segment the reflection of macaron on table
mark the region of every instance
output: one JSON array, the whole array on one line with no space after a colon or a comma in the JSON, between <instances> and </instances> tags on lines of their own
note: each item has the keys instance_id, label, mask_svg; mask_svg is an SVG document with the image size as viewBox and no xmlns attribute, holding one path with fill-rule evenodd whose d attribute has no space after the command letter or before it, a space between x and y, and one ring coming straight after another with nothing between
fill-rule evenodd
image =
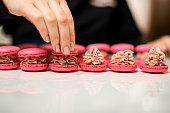
<instances>
[{"instance_id":1,"label":"reflection of macaron on table","mask_svg":"<svg viewBox=\"0 0 170 113\"><path fill-rule=\"evenodd\" d=\"M98 73L96 72L95 74L91 75L90 72L86 72L88 73L90 73L85 76L83 75L80 76L81 83L87 91L90 96L94 96L98 94L99 94L102 89L102 87L103 89L106 83L107 85L108 81L108 76L105 74L104 76L102 73Z\"/></svg>"},{"instance_id":2,"label":"reflection of macaron on table","mask_svg":"<svg viewBox=\"0 0 170 113\"><path fill-rule=\"evenodd\" d=\"M26 71L22 71L20 74L19 79L20 77L20 82L18 83L20 83L19 87L19 91L22 93L26 94L35 95L42 93L46 90L47 87L46 86L44 83L48 77L48 74L47 74L43 72L36 72L34 73Z\"/></svg>"},{"instance_id":3,"label":"reflection of macaron on table","mask_svg":"<svg viewBox=\"0 0 170 113\"><path fill-rule=\"evenodd\" d=\"M14 69L19 67L18 53L20 50L20 48L15 46L0 46L0 69Z\"/></svg>"},{"instance_id":4,"label":"reflection of macaron on table","mask_svg":"<svg viewBox=\"0 0 170 113\"><path fill-rule=\"evenodd\" d=\"M19 89L18 87L20 82L19 83L19 78L18 80L19 76L20 70L15 70L15 75L13 71L5 71L5 75L4 73L3 75L1 71L0 78L0 93L4 93L2 94L6 93L10 93L8 94L12 93L16 93Z\"/></svg>"}]
</instances>

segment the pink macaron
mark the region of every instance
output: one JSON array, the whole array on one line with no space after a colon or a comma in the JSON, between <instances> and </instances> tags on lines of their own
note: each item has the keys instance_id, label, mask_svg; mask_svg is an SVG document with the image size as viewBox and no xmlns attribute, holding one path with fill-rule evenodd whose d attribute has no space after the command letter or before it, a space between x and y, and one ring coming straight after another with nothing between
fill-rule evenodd
<instances>
[{"instance_id":1,"label":"pink macaron","mask_svg":"<svg viewBox=\"0 0 170 113\"><path fill-rule=\"evenodd\" d=\"M26 48L28 49L24 49L18 52L18 56L20 57L20 62L21 60L20 66L22 70L31 71L39 71L44 70L48 68L47 58L48 52L46 50L39 48Z\"/></svg>"},{"instance_id":2,"label":"pink macaron","mask_svg":"<svg viewBox=\"0 0 170 113\"><path fill-rule=\"evenodd\" d=\"M85 71L105 71L107 67L107 64L105 60L104 56L100 50L95 46L91 46L86 52L85 55L84 55L82 60L79 64L80 68Z\"/></svg>"},{"instance_id":3,"label":"pink macaron","mask_svg":"<svg viewBox=\"0 0 170 113\"><path fill-rule=\"evenodd\" d=\"M141 44L137 46L136 46L135 50L137 53L136 58L137 60L136 61L138 65L139 65L144 62L145 55L147 54L147 51L148 53L151 48L157 46L153 44Z\"/></svg>"},{"instance_id":4,"label":"pink macaron","mask_svg":"<svg viewBox=\"0 0 170 113\"><path fill-rule=\"evenodd\" d=\"M107 58L108 57L108 53L110 50L110 45L105 43L93 43L95 44L91 44L86 47L86 50L89 50L90 47L95 46L99 51L100 49L100 51L104 56L104 58Z\"/></svg>"},{"instance_id":5,"label":"pink macaron","mask_svg":"<svg viewBox=\"0 0 170 113\"><path fill-rule=\"evenodd\" d=\"M107 63L105 63L101 65L88 65L86 64L82 61L79 65L82 70L85 71L105 71L107 68Z\"/></svg>"},{"instance_id":6,"label":"pink macaron","mask_svg":"<svg viewBox=\"0 0 170 113\"><path fill-rule=\"evenodd\" d=\"M44 44L39 47L48 51L48 61L49 63L52 59L52 54L51 53L53 49L51 44Z\"/></svg>"},{"instance_id":7,"label":"pink macaron","mask_svg":"<svg viewBox=\"0 0 170 113\"><path fill-rule=\"evenodd\" d=\"M117 53L115 52L121 51L128 50L128 49L132 51L134 51L135 48L134 45L126 43L118 43L120 44L115 44L111 46L110 51L113 53Z\"/></svg>"},{"instance_id":8,"label":"pink macaron","mask_svg":"<svg viewBox=\"0 0 170 113\"><path fill-rule=\"evenodd\" d=\"M137 66L137 64L131 65L121 65L113 64L109 63L108 66L112 71L121 72L132 72L136 70Z\"/></svg>"},{"instance_id":9,"label":"pink macaron","mask_svg":"<svg viewBox=\"0 0 170 113\"><path fill-rule=\"evenodd\" d=\"M79 44L75 44L75 49L79 51L78 52L79 54L83 54L86 50L85 46Z\"/></svg>"},{"instance_id":10,"label":"pink macaron","mask_svg":"<svg viewBox=\"0 0 170 113\"><path fill-rule=\"evenodd\" d=\"M143 64L144 63L144 59L140 58L137 58L136 61L137 65Z\"/></svg>"},{"instance_id":11,"label":"pink macaron","mask_svg":"<svg viewBox=\"0 0 170 113\"><path fill-rule=\"evenodd\" d=\"M20 48L16 46L0 46L0 69L14 69L19 67L18 53L20 50Z\"/></svg>"},{"instance_id":12,"label":"pink macaron","mask_svg":"<svg viewBox=\"0 0 170 113\"><path fill-rule=\"evenodd\" d=\"M165 64L166 60L165 58L166 58L165 54L161 51L159 47L152 47L147 54L146 53L145 59L139 66L139 67L143 72L158 73L162 73L167 71L168 69L168 65Z\"/></svg>"},{"instance_id":13,"label":"pink macaron","mask_svg":"<svg viewBox=\"0 0 170 113\"><path fill-rule=\"evenodd\" d=\"M86 50L85 46L78 44L76 44L75 47L76 51L77 49L78 51L77 59L78 57L77 62L80 63L81 62L83 58L82 59L83 54Z\"/></svg>"},{"instance_id":14,"label":"pink macaron","mask_svg":"<svg viewBox=\"0 0 170 113\"><path fill-rule=\"evenodd\" d=\"M88 51L91 46L95 46L98 50L103 51L110 51L110 45L103 43L93 43L95 44L91 44L86 47L86 51L87 49Z\"/></svg>"},{"instance_id":15,"label":"pink macaron","mask_svg":"<svg viewBox=\"0 0 170 113\"><path fill-rule=\"evenodd\" d=\"M110 57L106 57L105 60L106 63L109 63L111 59Z\"/></svg>"},{"instance_id":16,"label":"pink macaron","mask_svg":"<svg viewBox=\"0 0 170 113\"><path fill-rule=\"evenodd\" d=\"M24 43L16 45L21 49L32 48L37 48L37 45L33 43Z\"/></svg>"},{"instance_id":17,"label":"pink macaron","mask_svg":"<svg viewBox=\"0 0 170 113\"><path fill-rule=\"evenodd\" d=\"M143 72L156 73L162 73L167 71L168 69L168 65L160 66L159 66L145 65L144 63L139 66L140 68Z\"/></svg>"},{"instance_id":18,"label":"pink macaron","mask_svg":"<svg viewBox=\"0 0 170 113\"><path fill-rule=\"evenodd\" d=\"M135 63L135 59L133 55L134 53L134 52L128 49L129 50L119 51L117 53L113 54L109 64L108 63L109 68L113 71L122 72L131 72L135 71L136 67L137 69L137 64Z\"/></svg>"},{"instance_id":19,"label":"pink macaron","mask_svg":"<svg viewBox=\"0 0 170 113\"><path fill-rule=\"evenodd\" d=\"M51 52L53 49L51 44L44 44L39 47L46 50L49 52Z\"/></svg>"},{"instance_id":20,"label":"pink macaron","mask_svg":"<svg viewBox=\"0 0 170 113\"><path fill-rule=\"evenodd\" d=\"M77 58L76 56L78 55L78 51L76 49L75 51L71 51L70 54L68 54L66 55L61 52L58 52L52 51L53 59L50 63L49 66L51 70L55 71L64 72L73 71L77 70L78 66L77 62Z\"/></svg>"},{"instance_id":21,"label":"pink macaron","mask_svg":"<svg viewBox=\"0 0 170 113\"><path fill-rule=\"evenodd\" d=\"M149 51L151 48L157 46L153 44L141 44L137 46L136 45L135 51L138 52L149 52Z\"/></svg>"}]
</instances>

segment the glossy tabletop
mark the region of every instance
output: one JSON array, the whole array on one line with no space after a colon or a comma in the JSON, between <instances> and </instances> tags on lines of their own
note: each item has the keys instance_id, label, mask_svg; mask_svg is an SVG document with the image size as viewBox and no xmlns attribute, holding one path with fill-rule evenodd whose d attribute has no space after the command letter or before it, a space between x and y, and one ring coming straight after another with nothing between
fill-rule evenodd
<instances>
[{"instance_id":1,"label":"glossy tabletop","mask_svg":"<svg viewBox=\"0 0 170 113\"><path fill-rule=\"evenodd\" d=\"M0 113L170 113L170 69L164 74L156 74L144 73L137 69L137 71L133 73L119 73L110 71L102 72L86 72L80 71L67 73L63 73L53 72L49 70L42 72L27 72L23 71L19 70L0 70ZM170 59L168 59L167 63L170 67Z\"/></svg>"}]
</instances>

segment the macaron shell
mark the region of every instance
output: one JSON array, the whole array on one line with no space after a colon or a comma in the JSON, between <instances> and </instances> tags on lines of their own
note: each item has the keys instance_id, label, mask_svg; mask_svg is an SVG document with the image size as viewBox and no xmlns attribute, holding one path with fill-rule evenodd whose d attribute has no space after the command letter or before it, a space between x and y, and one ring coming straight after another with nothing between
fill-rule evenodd
<instances>
[{"instance_id":1,"label":"macaron shell","mask_svg":"<svg viewBox=\"0 0 170 113\"><path fill-rule=\"evenodd\" d=\"M50 55L47 59L48 62L51 62L53 59L54 58Z\"/></svg>"},{"instance_id":2,"label":"macaron shell","mask_svg":"<svg viewBox=\"0 0 170 113\"><path fill-rule=\"evenodd\" d=\"M137 64L131 65L118 65L109 63L108 65L109 67L112 71L123 72L132 72L137 68Z\"/></svg>"},{"instance_id":3,"label":"macaron shell","mask_svg":"<svg viewBox=\"0 0 170 113\"><path fill-rule=\"evenodd\" d=\"M20 48L16 46L0 46L0 55L7 55L14 54L18 54L18 53L20 50Z\"/></svg>"},{"instance_id":4,"label":"macaron shell","mask_svg":"<svg viewBox=\"0 0 170 113\"><path fill-rule=\"evenodd\" d=\"M106 63L109 63L111 59L112 58L106 57L105 60Z\"/></svg>"},{"instance_id":5,"label":"macaron shell","mask_svg":"<svg viewBox=\"0 0 170 113\"><path fill-rule=\"evenodd\" d=\"M86 51L87 49L88 51L91 46L95 46L97 49L105 51L109 51L110 49L110 45L109 44L101 43L93 43L95 44L91 44L86 47Z\"/></svg>"},{"instance_id":6,"label":"macaron shell","mask_svg":"<svg viewBox=\"0 0 170 113\"><path fill-rule=\"evenodd\" d=\"M79 65L82 61L83 63L83 58L78 58L77 61Z\"/></svg>"},{"instance_id":7,"label":"macaron shell","mask_svg":"<svg viewBox=\"0 0 170 113\"><path fill-rule=\"evenodd\" d=\"M53 50L52 53L54 55L78 55L78 50L75 49L75 51L70 51L70 54L64 54L61 52L57 52Z\"/></svg>"},{"instance_id":8,"label":"macaron shell","mask_svg":"<svg viewBox=\"0 0 170 113\"><path fill-rule=\"evenodd\" d=\"M15 63L4 64L0 64L0 69L15 69L19 67L19 62L17 62Z\"/></svg>"},{"instance_id":9,"label":"macaron shell","mask_svg":"<svg viewBox=\"0 0 170 113\"><path fill-rule=\"evenodd\" d=\"M44 64L26 64L20 63L20 66L22 70L31 71L39 71L44 70L48 68L48 63Z\"/></svg>"},{"instance_id":10,"label":"macaron shell","mask_svg":"<svg viewBox=\"0 0 170 113\"><path fill-rule=\"evenodd\" d=\"M121 51L128 50L128 49L132 51L134 51L135 48L134 45L126 43L121 43L119 44L115 44L111 46L110 51L113 53L117 53L115 52Z\"/></svg>"},{"instance_id":11,"label":"macaron shell","mask_svg":"<svg viewBox=\"0 0 170 113\"><path fill-rule=\"evenodd\" d=\"M39 48L26 48L28 49L24 49L18 52L18 56L21 57L25 57L38 56L48 55L48 52L46 50Z\"/></svg>"},{"instance_id":12,"label":"macaron shell","mask_svg":"<svg viewBox=\"0 0 170 113\"><path fill-rule=\"evenodd\" d=\"M137 65L140 65L144 63L144 59L137 59L136 61Z\"/></svg>"},{"instance_id":13,"label":"macaron shell","mask_svg":"<svg viewBox=\"0 0 170 113\"><path fill-rule=\"evenodd\" d=\"M84 53L86 50L85 46L78 44L76 44L75 47L76 51L77 50L79 51L77 52L81 54Z\"/></svg>"},{"instance_id":14,"label":"macaron shell","mask_svg":"<svg viewBox=\"0 0 170 113\"><path fill-rule=\"evenodd\" d=\"M16 45L21 49L32 48L37 48L37 45L33 43L24 43Z\"/></svg>"},{"instance_id":15,"label":"macaron shell","mask_svg":"<svg viewBox=\"0 0 170 113\"><path fill-rule=\"evenodd\" d=\"M49 68L54 71L58 71L62 72L73 71L77 70L78 66L78 64L72 65L61 65L53 64L49 64Z\"/></svg>"},{"instance_id":16,"label":"macaron shell","mask_svg":"<svg viewBox=\"0 0 170 113\"><path fill-rule=\"evenodd\" d=\"M41 45L40 48L44 49L50 52L53 50L52 45L50 44L43 44L45 45Z\"/></svg>"},{"instance_id":17,"label":"macaron shell","mask_svg":"<svg viewBox=\"0 0 170 113\"><path fill-rule=\"evenodd\" d=\"M149 51L151 48L157 46L153 44L141 44L137 46L136 45L135 51L138 52L149 52Z\"/></svg>"},{"instance_id":18,"label":"macaron shell","mask_svg":"<svg viewBox=\"0 0 170 113\"><path fill-rule=\"evenodd\" d=\"M157 73L162 73L167 71L168 69L168 65L162 66L154 66L142 64L142 65L139 66L142 71L144 72Z\"/></svg>"},{"instance_id":19,"label":"macaron shell","mask_svg":"<svg viewBox=\"0 0 170 113\"><path fill-rule=\"evenodd\" d=\"M107 68L107 63L106 63L102 65L88 65L83 62L82 61L79 65L82 70L87 71L105 71Z\"/></svg>"}]
</instances>

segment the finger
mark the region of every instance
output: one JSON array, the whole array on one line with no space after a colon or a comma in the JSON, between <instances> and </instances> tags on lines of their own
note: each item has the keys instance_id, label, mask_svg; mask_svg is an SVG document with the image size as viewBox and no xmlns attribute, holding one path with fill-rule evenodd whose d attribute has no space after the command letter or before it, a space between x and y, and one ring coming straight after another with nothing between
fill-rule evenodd
<instances>
[{"instance_id":1,"label":"finger","mask_svg":"<svg viewBox=\"0 0 170 113\"><path fill-rule=\"evenodd\" d=\"M56 0L50 0L49 3L49 5L52 10L56 16L57 18L58 26L59 30L60 42L60 46L62 53L67 54L71 53L70 52L70 43L69 28L68 23L66 15L62 9L59 4Z\"/></svg>"},{"instance_id":2,"label":"finger","mask_svg":"<svg viewBox=\"0 0 170 113\"><path fill-rule=\"evenodd\" d=\"M57 19L55 15L51 9L49 7L48 2L47 2L43 0L36 0L35 4L37 8L41 11L44 17L45 23L47 27L49 35L53 49L58 52L60 51L59 42L59 35L58 31L59 32L58 30Z\"/></svg>"},{"instance_id":3,"label":"finger","mask_svg":"<svg viewBox=\"0 0 170 113\"><path fill-rule=\"evenodd\" d=\"M170 37L168 37L164 39L164 43L166 46L168 53L170 53L170 46L169 41L170 43Z\"/></svg>"},{"instance_id":4,"label":"finger","mask_svg":"<svg viewBox=\"0 0 170 113\"><path fill-rule=\"evenodd\" d=\"M50 41L48 36L48 32L45 22L41 13L41 12L36 9L34 5L28 5L28 6L22 9L23 16L35 25L35 26L39 32L44 41L49 42Z\"/></svg>"},{"instance_id":5,"label":"finger","mask_svg":"<svg viewBox=\"0 0 170 113\"><path fill-rule=\"evenodd\" d=\"M60 5L65 13L67 17L69 26L70 40L70 47L71 51L74 51L75 43L75 32L74 21L70 10L68 6L66 1L65 0L61 0Z\"/></svg>"}]
</instances>

